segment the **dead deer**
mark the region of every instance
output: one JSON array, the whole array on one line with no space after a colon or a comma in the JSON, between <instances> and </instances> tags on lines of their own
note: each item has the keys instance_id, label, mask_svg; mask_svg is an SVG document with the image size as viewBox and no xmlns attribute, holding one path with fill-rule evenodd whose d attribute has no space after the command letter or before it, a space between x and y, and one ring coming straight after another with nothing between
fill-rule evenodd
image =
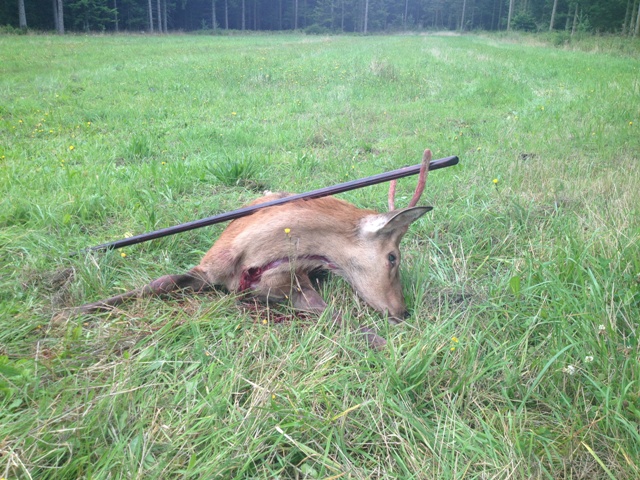
<instances>
[{"instance_id":1,"label":"dead deer","mask_svg":"<svg viewBox=\"0 0 640 480\"><path fill-rule=\"evenodd\" d=\"M431 156L430 150L425 150L417 187L408 207L395 211L395 181L391 182L389 194L389 213L384 213L358 208L348 202L332 197L296 201L259 210L251 215L232 221L197 266L184 274L162 276L142 288L78 307L70 313L76 315L109 310L128 299L169 294L181 290L204 291L216 286L225 287L228 291L251 295L263 302L290 302L295 309L320 314L328 306L311 284L310 275L322 269L343 277L367 304L388 316L390 321L396 323L408 316L402 291L399 273L400 259L399 244L411 224L433 208L416 205L424 189ZM368 329L361 329L370 345L377 349L387 342ZM286 192L264 196L254 201L252 205L287 196Z\"/></svg>"}]
</instances>

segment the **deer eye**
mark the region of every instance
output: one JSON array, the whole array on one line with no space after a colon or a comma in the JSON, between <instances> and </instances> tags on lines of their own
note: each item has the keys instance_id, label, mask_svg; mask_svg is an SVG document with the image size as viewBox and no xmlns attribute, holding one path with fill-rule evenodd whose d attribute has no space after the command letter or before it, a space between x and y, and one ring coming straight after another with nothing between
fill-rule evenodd
<instances>
[{"instance_id":1,"label":"deer eye","mask_svg":"<svg viewBox=\"0 0 640 480\"><path fill-rule=\"evenodd\" d=\"M394 266L397 260L397 258L395 254L391 253L388 256L388 260L392 266Z\"/></svg>"}]
</instances>

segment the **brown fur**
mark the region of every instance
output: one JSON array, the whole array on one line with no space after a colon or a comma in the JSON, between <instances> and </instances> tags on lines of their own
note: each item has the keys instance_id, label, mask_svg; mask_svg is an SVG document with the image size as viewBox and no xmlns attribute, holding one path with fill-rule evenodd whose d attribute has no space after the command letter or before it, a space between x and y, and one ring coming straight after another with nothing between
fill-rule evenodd
<instances>
[{"instance_id":1,"label":"brown fur","mask_svg":"<svg viewBox=\"0 0 640 480\"><path fill-rule=\"evenodd\" d=\"M139 289L79 307L70 313L82 314L108 310L128 299L152 295L165 295L184 288L198 292L220 285L233 292L245 292L265 302L290 302L296 309L318 313L323 312L327 305L313 287L309 275L317 270L327 270L346 279L369 306L388 315L392 321L400 321L407 315L399 275L400 254L398 245L410 225L432 207L411 207L384 213L359 208L334 196L308 200L300 200L259 210L251 215L232 221L198 265L185 274L164 276ZM385 344L384 340L368 329L362 329L372 347L379 347ZM268 194L254 201L252 205L283 197L288 194Z\"/></svg>"}]
</instances>

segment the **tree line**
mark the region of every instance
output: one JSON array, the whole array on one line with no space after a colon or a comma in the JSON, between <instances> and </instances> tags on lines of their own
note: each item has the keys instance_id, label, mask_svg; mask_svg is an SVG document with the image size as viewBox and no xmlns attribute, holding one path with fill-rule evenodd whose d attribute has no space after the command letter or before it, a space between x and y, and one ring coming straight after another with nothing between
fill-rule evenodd
<instances>
[{"instance_id":1,"label":"tree line","mask_svg":"<svg viewBox=\"0 0 640 480\"><path fill-rule=\"evenodd\" d=\"M637 36L640 28L640 0L0 0L0 25L23 29L87 32L138 32L161 33L172 31L218 30L267 31L301 30L311 33L373 32L433 29L466 31L473 30L567 30L573 33L577 30L601 33L614 33Z\"/></svg>"}]
</instances>

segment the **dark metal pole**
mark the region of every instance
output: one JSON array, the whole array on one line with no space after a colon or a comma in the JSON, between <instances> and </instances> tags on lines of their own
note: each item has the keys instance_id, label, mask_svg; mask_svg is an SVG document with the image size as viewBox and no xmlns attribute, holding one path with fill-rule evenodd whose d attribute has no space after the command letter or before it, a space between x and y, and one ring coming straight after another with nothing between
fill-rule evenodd
<instances>
[{"instance_id":1,"label":"dark metal pole","mask_svg":"<svg viewBox=\"0 0 640 480\"><path fill-rule=\"evenodd\" d=\"M332 195L405 177L418 174L422 164L412 166L404 167L396 170L319 189L304 193L294 195L224 213L147 233L104 244L99 245L83 250L83 252L122 248L155 239L232 220L249 215L260 209L280 205L298 200L307 200ZM429 170L435 170L458 164L459 160L457 156L453 156L430 161Z\"/></svg>"}]
</instances>

